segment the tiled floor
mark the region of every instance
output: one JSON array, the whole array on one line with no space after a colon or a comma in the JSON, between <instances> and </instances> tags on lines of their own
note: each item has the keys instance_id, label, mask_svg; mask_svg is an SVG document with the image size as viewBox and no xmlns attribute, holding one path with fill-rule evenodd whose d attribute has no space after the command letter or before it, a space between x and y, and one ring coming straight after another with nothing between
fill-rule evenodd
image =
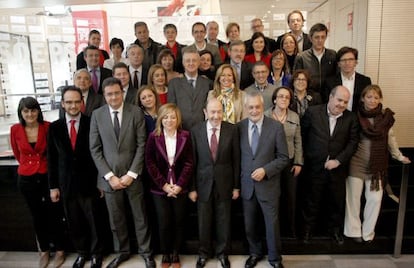
<instances>
[{"instance_id":1,"label":"tiled floor","mask_svg":"<svg viewBox=\"0 0 414 268\"><path fill-rule=\"evenodd\" d=\"M410 268L414 267L414 255L404 255L399 258L394 258L390 255L284 255L283 260L285 268ZM38 254L34 252L0 252L0 268L37 268ZM122 268L145 268L142 258L135 254L131 259L121 265ZM196 262L197 256L193 255L181 255L182 268L194 268ZM229 257L232 268L243 268L247 256L233 255ZM76 254L69 254L62 268L71 267L76 257ZM209 260L205 268L219 268L221 267L217 260ZM270 267L264 259L255 267L260 268ZM112 260L113 256L107 256L104 261L104 267ZM159 268L160 266L161 256L155 258ZM84 266L89 268L89 262ZM53 265L48 266L53 268Z\"/></svg>"}]
</instances>

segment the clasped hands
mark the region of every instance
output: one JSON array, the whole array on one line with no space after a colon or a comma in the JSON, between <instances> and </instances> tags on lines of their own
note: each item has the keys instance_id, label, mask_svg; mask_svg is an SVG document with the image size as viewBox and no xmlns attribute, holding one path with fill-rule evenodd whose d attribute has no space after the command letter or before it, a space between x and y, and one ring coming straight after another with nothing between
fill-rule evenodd
<instances>
[{"instance_id":1,"label":"clasped hands","mask_svg":"<svg viewBox=\"0 0 414 268\"><path fill-rule=\"evenodd\" d=\"M121 177L113 176L109 179L109 183L112 189L115 190L125 189L131 185L134 179L134 178L126 174Z\"/></svg>"},{"instance_id":2,"label":"clasped hands","mask_svg":"<svg viewBox=\"0 0 414 268\"><path fill-rule=\"evenodd\" d=\"M162 189L163 189L163 191L167 193L167 197L172 197L177 198L177 196L181 191L182 189L183 188L175 184L165 183Z\"/></svg>"}]
</instances>

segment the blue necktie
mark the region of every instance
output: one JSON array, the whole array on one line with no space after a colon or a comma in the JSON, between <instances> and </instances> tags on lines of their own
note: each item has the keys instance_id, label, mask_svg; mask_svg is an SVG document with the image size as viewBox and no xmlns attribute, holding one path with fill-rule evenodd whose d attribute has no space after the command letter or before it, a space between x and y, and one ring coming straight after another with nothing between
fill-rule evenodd
<instances>
[{"instance_id":1,"label":"blue necktie","mask_svg":"<svg viewBox=\"0 0 414 268\"><path fill-rule=\"evenodd\" d=\"M252 128L253 130L251 138L251 147L253 154L255 154L258 146L259 139L259 135L258 128L256 124L253 124Z\"/></svg>"}]
</instances>

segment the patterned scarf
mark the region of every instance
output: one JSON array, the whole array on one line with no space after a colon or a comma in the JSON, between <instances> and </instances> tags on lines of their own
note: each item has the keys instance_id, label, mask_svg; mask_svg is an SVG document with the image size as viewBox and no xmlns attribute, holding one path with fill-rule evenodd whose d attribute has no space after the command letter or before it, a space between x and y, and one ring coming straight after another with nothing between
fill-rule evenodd
<instances>
[{"instance_id":1,"label":"patterned scarf","mask_svg":"<svg viewBox=\"0 0 414 268\"><path fill-rule=\"evenodd\" d=\"M388 133L395 121L393 116L395 114L387 107L383 112L381 103L374 109L369 111L365 110L363 103L360 103L358 113L359 122L362 128L362 134L371 140L371 144L370 157L369 170L372 175L370 189L378 191L379 189L379 183L381 180L383 188L386 184L389 155L388 154ZM373 117L374 121L372 125L368 119Z\"/></svg>"},{"instance_id":2,"label":"patterned scarf","mask_svg":"<svg viewBox=\"0 0 414 268\"><path fill-rule=\"evenodd\" d=\"M222 103L223 107L223 121L229 122L235 124L236 122L233 100L233 88L227 88L221 90L221 94L216 98Z\"/></svg>"}]
</instances>

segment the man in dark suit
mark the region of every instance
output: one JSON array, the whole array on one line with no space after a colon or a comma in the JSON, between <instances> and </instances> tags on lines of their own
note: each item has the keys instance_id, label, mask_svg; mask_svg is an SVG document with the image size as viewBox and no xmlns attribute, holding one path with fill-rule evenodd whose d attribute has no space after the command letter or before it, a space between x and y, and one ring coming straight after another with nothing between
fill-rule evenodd
<instances>
[{"instance_id":1,"label":"man in dark suit","mask_svg":"<svg viewBox=\"0 0 414 268\"><path fill-rule=\"evenodd\" d=\"M287 21L290 31L296 38L298 45L298 52L301 52L308 49L312 47L312 44L310 40L308 35L302 31L302 29L304 25L305 20L303 15L301 11L299 10L293 10L288 14ZM276 45L277 49L282 49L281 44L283 38L285 34L279 35L276 41Z\"/></svg>"},{"instance_id":2,"label":"man in dark suit","mask_svg":"<svg viewBox=\"0 0 414 268\"><path fill-rule=\"evenodd\" d=\"M272 267L283 267L281 253L281 248L279 222L280 173L288 163L288 150L283 126L278 122L269 118L264 116L264 103L262 95L258 92L247 93L245 99L245 107L249 117L241 121L238 124L240 138L241 158L241 196L243 200L244 219L246 235L248 240L250 256L247 260L245 266L247 268L251 268L256 266L257 262L261 260L264 255L258 221L258 215L263 214L266 231L266 237L268 252L268 261Z\"/></svg>"},{"instance_id":3,"label":"man in dark suit","mask_svg":"<svg viewBox=\"0 0 414 268\"><path fill-rule=\"evenodd\" d=\"M180 108L182 115L183 129L190 130L193 126L199 122L204 121L205 117L203 112L203 108L209 91L212 87L212 81L204 77L198 75L198 68L200 64L200 57L197 51L190 47L183 48L183 64L185 71L183 77L175 78L169 82L168 91L168 101L175 104Z\"/></svg>"},{"instance_id":4,"label":"man in dark suit","mask_svg":"<svg viewBox=\"0 0 414 268\"><path fill-rule=\"evenodd\" d=\"M252 63L244 61L245 53L246 55L246 50L244 42L240 40L230 42L228 53L229 58L226 63L228 63L235 68L238 76L239 86L242 91L249 86L254 83L254 79L252 75Z\"/></svg>"},{"instance_id":5,"label":"man in dark suit","mask_svg":"<svg viewBox=\"0 0 414 268\"><path fill-rule=\"evenodd\" d=\"M305 202L303 213L304 217L304 242L309 243L312 233L317 225L317 217L320 211L322 198L327 197L327 203L328 229L334 241L339 245L343 244L344 240L342 234L344 218L345 188L345 180L348 175L349 161L357 147L359 139L359 129L356 115L346 109L350 96L348 89L342 86L337 86L330 93L328 104L312 106L307 109L301 123L304 148L305 164L305 168L308 172Z\"/></svg>"},{"instance_id":6,"label":"man in dark suit","mask_svg":"<svg viewBox=\"0 0 414 268\"><path fill-rule=\"evenodd\" d=\"M124 102L129 103L135 105L136 103L136 97L138 89L133 87L132 82L131 84L130 74L128 68L128 66L124 63L121 62L114 65L112 71L113 72L113 76L121 81L123 91L125 92L123 94L124 98Z\"/></svg>"},{"instance_id":7,"label":"man in dark suit","mask_svg":"<svg viewBox=\"0 0 414 268\"><path fill-rule=\"evenodd\" d=\"M144 59L144 49L136 44L133 44L128 47L127 53L130 64L128 69L130 74L131 84L133 88L138 89L143 85L147 84L148 69L150 68L147 66L143 65Z\"/></svg>"},{"instance_id":8,"label":"man in dark suit","mask_svg":"<svg viewBox=\"0 0 414 268\"><path fill-rule=\"evenodd\" d=\"M79 268L83 267L88 256L92 255L91 262L91 267L100 268L102 264L102 238L97 221L97 203L99 196L99 192L96 186L96 181L97 171L93 162L89 149L89 137L90 119L81 113L82 97L82 93L79 88L72 86L66 86L62 93L62 106L65 111L64 117L57 120L50 125L48 136L48 165L50 194L52 202L57 202L62 199L67 220L69 227L71 239L76 250L79 254L72 267Z\"/></svg>"},{"instance_id":9,"label":"man in dark suit","mask_svg":"<svg viewBox=\"0 0 414 268\"><path fill-rule=\"evenodd\" d=\"M262 20L259 18L255 18L251 20L251 28L252 34L259 32L263 33L264 27ZM266 46L268 49L270 53L271 53L277 49L280 48L276 46L276 42L273 38L265 37ZM253 52L252 44L252 40L250 39L245 41L246 50L248 54Z\"/></svg>"},{"instance_id":10,"label":"man in dark suit","mask_svg":"<svg viewBox=\"0 0 414 268\"><path fill-rule=\"evenodd\" d=\"M98 170L98 187L105 192L105 198L108 209L110 222L115 242L115 248L120 254L107 266L110 268L117 267L129 258L131 252L127 226L125 200L130 204L138 246L138 253L144 258L146 267L156 267L150 246L151 235L149 231L144 198L144 191L141 177L144 161L144 151L146 136L144 116L138 107L124 102L121 82L115 78L109 78L103 82L104 96L107 104L94 111L91 118L90 147L92 157Z\"/></svg>"},{"instance_id":11,"label":"man in dark suit","mask_svg":"<svg viewBox=\"0 0 414 268\"><path fill-rule=\"evenodd\" d=\"M338 65L340 72L332 76L327 78L326 82L326 86L322 94L323 99L324 103L328 102L329 94L332 89L336 86L341 85L345 86L350 92L351 96L347 109L351 111L356 112L361 98L361 94L363 90L366 86L371 85L371 79L355 71L358 60L358 50L354 48L348 47L342 47L336 54Z\"/></svg>"},{"instance_id":12,"label":"man in dark suit","mask_svg":"<svg viewBox=\"0 0 414 268\"><path fill-rule=\"evenodd\" d=\"M221 102L214 98L207 101L205 112L208 121L198 123L191 131L192 135L196 172L196 178L189 194L190 199L194 202L198 200L198 214L199 236L200 243L199 250L199 257L197 261L196 267L201 268L205 266L208 257L212 255L212 234L213 226L216 226L216 248L215 253L223 268L229 268L228 251L230 240L230 230L231 200L239 198L240 184L240 152L239 137L236 125L234 125L223 121L223 108Z\"/></svg>"},{"instance_id":13,"label":"man in dark suit","mask_svg":"<svg viewBox=\"0 0 414 268\"><path fill-rule=\"evenodd\" d=\"M102 82L107 78L112 76L112 74L111 70L101 67L100 68L99 62L100 56L100 52L98 48L92 45L88 45L84 50L84 54L85 60L87 64L87 70L90 72L91 76L92 83L92 87L95 93L102 94Z\"/></svg>"},{"instance_id":14,"label":"man in dark suit","mask_svg":"<svg viewBox=\"0 0 414 268\"><path fill-rule=\"evenodd\" d=\"M94 29L89 32L88 41L88 46L92 45L98 48L100 47L101 41L101 35L99 31L95 29ZM76 70L82 69L87 67L87 63L86 63L84 55L84 51L82 51L77 55L76 64ZM109 55L107 51L100 49L99 49L100 53L99 62L99 66L103 67L104 61L107 59L109 59Z\"/></svg>"}]
</instances>

